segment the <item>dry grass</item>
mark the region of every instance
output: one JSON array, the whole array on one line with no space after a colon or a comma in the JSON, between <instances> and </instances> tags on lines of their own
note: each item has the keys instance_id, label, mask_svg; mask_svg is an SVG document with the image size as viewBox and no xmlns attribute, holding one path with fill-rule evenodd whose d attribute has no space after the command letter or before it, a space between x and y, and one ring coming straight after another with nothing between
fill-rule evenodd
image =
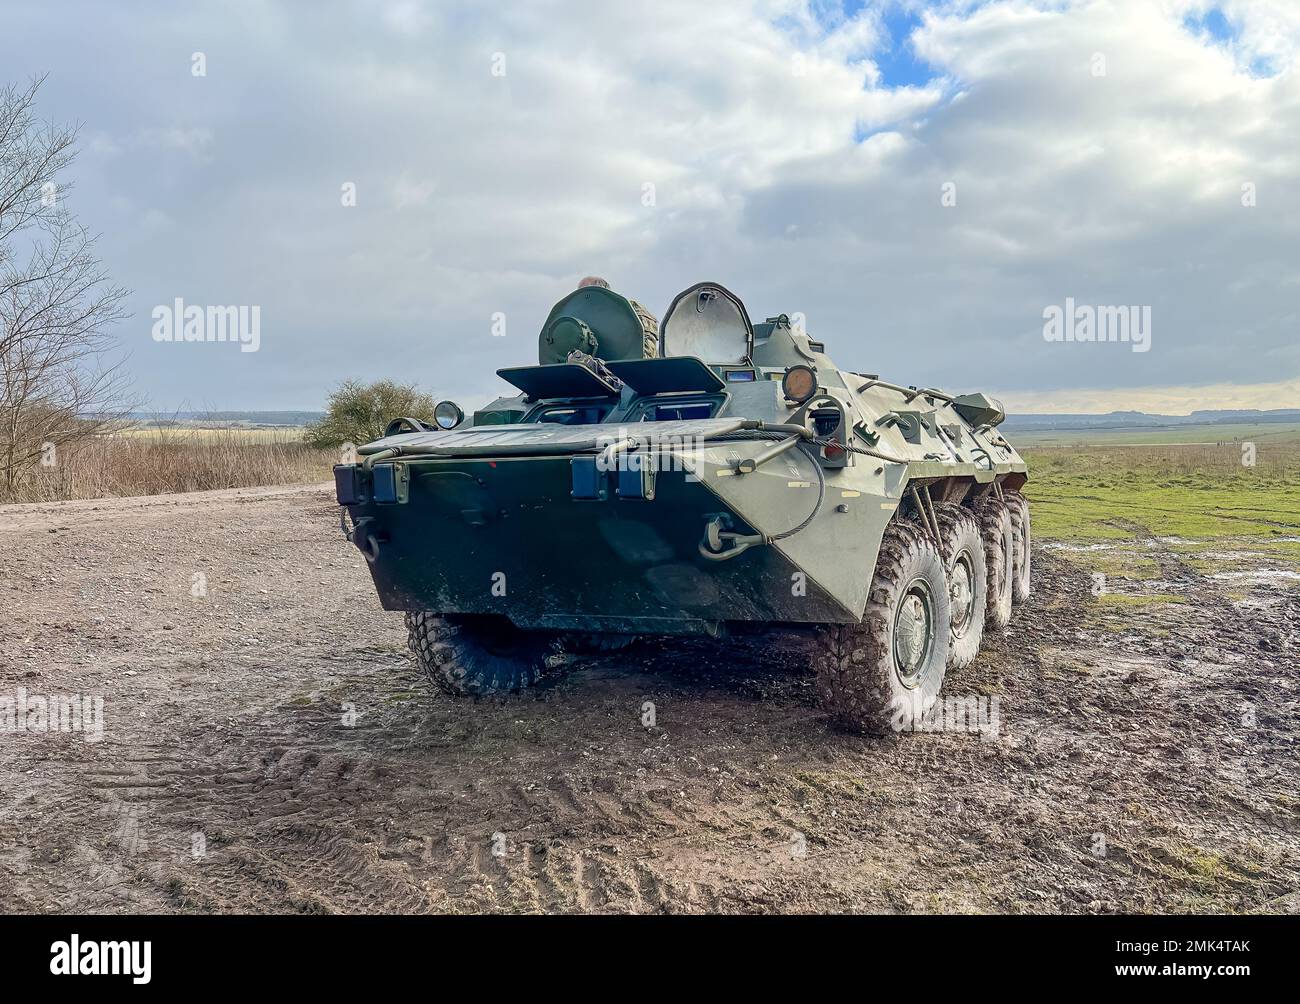
<instances>
[{"instance_id":1,"label":"dry grass","mask_svg":"<svg viewBox=\"0 0 1300 1004\"><path fill-rule=\"evenodd\" d=\"M301 442L301 430L204 429L176 430L161 429L135 430L94 439L59 450L54 467L34 467L11 498L0 497L0 502L31 502L141 495L267 485L326 481L337 458L333 451L311 448Z\"/></svg>"},{"instance_id":2,"label":"dry grass","mask_svg":"<svg viewBox=\"0 0 1300 1004\"><path fill-rule=\"evenodd\" d=\"M167 442L182 439L187 442L217 441L226 443L278 445L303 442L305 431L303 427L272 427L179 425L175 426L141 425L118 431L117 435L132 438Z\"/></svg>"}]
</instances>

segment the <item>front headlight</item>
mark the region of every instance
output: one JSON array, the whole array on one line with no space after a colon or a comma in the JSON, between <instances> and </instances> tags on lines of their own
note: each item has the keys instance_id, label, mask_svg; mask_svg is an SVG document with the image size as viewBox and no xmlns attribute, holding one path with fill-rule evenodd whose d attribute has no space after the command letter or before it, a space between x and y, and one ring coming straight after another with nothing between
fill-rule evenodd
<instances>
[{"instance_id":1,"label":"front headlight","mask_svg":"<svg viewBox=\"0 0 1300 1004\"><path fill-rule=\"evenodd\" d=\"M442 430L451 430L458 426L464 419L464 414L460 407L451 401L442 401L436 404L434 411L435 422Z\"/></svg>"},{"instance_id":2,"label":"front headlight","mask_svg":"<svg viewBox=\"0 0 1300 1004\"><path fill-rule=\"evenodd\" d=\"M782 389L785 399L792 404L801 404L809 400L816 392L818 388L816 373L810 366L798 364L788 368L782 379Z\"/></svg>"}]
</instances>

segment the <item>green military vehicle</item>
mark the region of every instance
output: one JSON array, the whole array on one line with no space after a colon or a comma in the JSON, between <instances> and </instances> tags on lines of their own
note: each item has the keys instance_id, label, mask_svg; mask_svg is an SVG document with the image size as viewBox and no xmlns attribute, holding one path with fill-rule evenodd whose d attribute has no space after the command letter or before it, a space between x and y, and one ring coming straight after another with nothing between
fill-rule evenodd
<instances>
[{"instance_id":1,"label":"green military vehicle","mask_svg":"<svg viewBox=\"0 0 1300 1004\"><path fill-rule=\"evenodd\" d=\"M784 313L754 325L741 300L717 283L697 283L674 298L660 324L641 306L592 277L557 303L539 333L539 364L497 371L518 393L496 399L467 419L451 401L438 404L434 425L397 417L381 439L358 449L359 462L334 469L345 531L365 555L383 607L406 612L411 649L431 680L449 693L479 695L528 687L565 661L565 653L598 651L649 636L703 636L719 640L754 631L789 631L805 637L820 696L833 718L852 728L879 733L932 705L947 671L975 660L984 632L1001 630L1030 589L1030 517L1024 496L1027 465L998 431L1002 405L982 393L954 395L839 369L819 343Z\"/></svg>"}]
</instances>

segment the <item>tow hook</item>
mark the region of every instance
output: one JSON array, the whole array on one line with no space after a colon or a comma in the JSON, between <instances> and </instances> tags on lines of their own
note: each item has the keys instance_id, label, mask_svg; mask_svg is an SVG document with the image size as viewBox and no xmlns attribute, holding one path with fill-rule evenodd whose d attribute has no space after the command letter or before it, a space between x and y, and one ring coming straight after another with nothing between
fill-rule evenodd
<instances>
[{"instance_id":1,"label":"tow hook","mask_svg":"<svg viewBox=\"0 0 1300 1004\"><path fill-rule=\"evenodd\" d=\"M727 560L737 556L752 546L767 543L766 538L762 534L752 535L741 534L730 530L731 521L724 513L710 519L705 525L703 537L699 545L699 553L707 559L717 561Z\"/></svg>"},{"instance_id":2,"label":"tow hook","mask_svg":"<svg viewBox=\"0 0 1300 1004\"><path fill-rule=\"evenodd\" d=\"M368 531L365 525L373 522L373 517L363 517L355 522L349 530L346 508L340 506L340 524L344 537L358 548L369 563L374 563L378 556L381 541L379 536Z\"/></svg>"}]
</instances>

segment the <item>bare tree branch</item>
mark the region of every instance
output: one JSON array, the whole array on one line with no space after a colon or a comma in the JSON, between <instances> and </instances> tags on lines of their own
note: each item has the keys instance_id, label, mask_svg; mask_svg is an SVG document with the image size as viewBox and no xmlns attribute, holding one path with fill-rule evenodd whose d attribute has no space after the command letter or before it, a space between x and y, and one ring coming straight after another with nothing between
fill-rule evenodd
<instances>
[{"instance_id":1,"label":"bare tree branch","mask_svg":"<svg viewBox=\"0 0 1300 1004\"><path fill-rule=\"evenodd\" d=\"M34 100L44 78L35 78L25 88L12 85L0 90L0 499L12 496L37 463L46 462L63 446L111 429L134 404L112 329L124 316L125 290L114 285L94 252L94 239L74 218L63 201L70 188L56 179L75 159L76 129L38 120Z\"/></svg>"}]
</instances>

